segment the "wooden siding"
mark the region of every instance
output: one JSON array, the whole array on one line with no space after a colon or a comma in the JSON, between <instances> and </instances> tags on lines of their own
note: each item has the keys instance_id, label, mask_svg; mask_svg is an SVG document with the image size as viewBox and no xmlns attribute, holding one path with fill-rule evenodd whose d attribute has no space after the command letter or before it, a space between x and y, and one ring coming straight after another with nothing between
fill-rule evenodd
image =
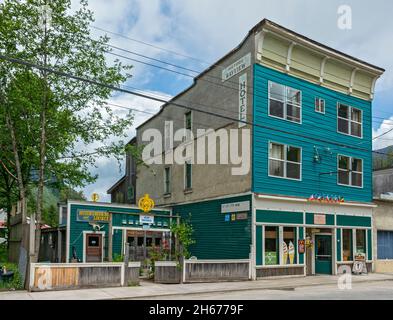
<instances>
[{"instance_id":1,"label":"wooden siding","mask_svg":"<svg viewBox=\"0 0 393 320\"><path fill-rule=\"evenodd\" d=\"M254 123L256 124L253 128L253 173L252 190L257 193L291 196L308 197L315 193L337 194L343 196L346 201L372 202L372 176L371 139L372 135L371 126L371 102L340 93L256 64L254 68ZM302 123L298 124L268 116L268 80L302 90ZM302 148L302 180L298 181L268 176L268 151L269 141L296 146ZM363 179L363 188L337 185L337 174L321 174L337 171L337 154L356 157L363 159L364 172ZM363 116L363 139L337 133L337 105L338 101L362 110ZM325 100L325 114L315 112L314 101L317 96ZM320 164L314 161L314 146L318 148L318 152L321 158ZM276 129L303 135L301 137L278 131ZM341 147L328 142L328 141L345 145L349 147ZM357 150L350 146L357 146L366 150L365 151ZM268 126L272 129L258 127L258 125ZM322 142L314 139L324 140Z\"/></svg>"},{"instance_id":2,"label":"wooden siding","mask_svg":"<svg viewBox=\"0 0 393 320\"><path fill-rule=\"evenodd\" d=\"M70 227L69 252L69 258L72 259L72 246L75 246L78 258L82 260L83 254L83 231L92 231L92 227L88 222L82 221L77 221L77 211L81 209L84 210L97 211L116 212L113 216L113 227L133 227L142 229L142 226L135 223L139 221L139 215L142 211L136 208L107 207L96 205L71 204L70 223L69 229ZM121 254L122 239L121 232L118 231L114 233L113 250L113 254ZM99 225L103 226L102 231L106 233L103 240L104 250L104 262L108 255L108 223L98 222ZM166 211L152 210L151 213L161 215L169 215L171 211ZM169 228L170 218L160 217L155 218L155 222L161 221L161 222L165 220ZM162 226L153 225L150 230L164 227ZM127 222L127 224L123 224L123 220ZM129 220L133 222L133 224L129 224Z\"/></svg>"},{"instance_id":3,"label":"wooden siding","mask_svg":"<svg viewBox=\"0 0 393 320\"><path fill-rule=\"evenodd\" d=\"M249 280L249 262L240 261L238 262L212 262L206 261L202 262L201 261L197 262L185 262L185 282L195 282L228 281L232 281Z\"/></svg>"},{"instance_id":4,"label":"wooden siding","mask_svg":"<svg viewBox=\"0 0 393 320\"><path fill-rule=\"evenodd\" d=\"M256 210L256 222L275 223L300 224L303 224L303 212L296 212L276 211L260 210Z\"/></svg>"},{"instance_id":5,"label":"wooden siding","mask_svg":"<svg viewBox=\"0 0 393 320\"><path fill-rule=\"evenodd\" d=\"M256 274L257 278L267 277L284 276L299 276L304 275L304 266L290 266L286 267L275 267L263 268L259 268L256 270Z\"/></svg>"},{"instance_id":6,"label":"wooden siding","mask_svg":"<svg viewBox=\"0 0 393 320\"><path fill-rule=\"evenodd\" d=\"M252 200L250 195L199 202L197 202L173 207L173 214L180 215L184 219L190 221L194 229L193 237L196 243L190 247L191 254L199 259L249 259L251 240L251 212L247 211L247 220L238 220L225 222L225 213L221 213L221 204L242 201Z\"/></svg>"}]
</instances>

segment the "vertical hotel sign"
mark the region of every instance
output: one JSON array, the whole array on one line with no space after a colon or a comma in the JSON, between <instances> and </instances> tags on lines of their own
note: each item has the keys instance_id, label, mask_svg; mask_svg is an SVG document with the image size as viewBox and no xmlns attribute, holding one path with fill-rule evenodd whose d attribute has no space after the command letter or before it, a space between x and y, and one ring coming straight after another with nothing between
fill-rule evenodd
<instances>
[{"instance_id":1,"label":"vertical hotel sign","mask_svg":"<svg viewBox=\"0 0 393 320\"><path fill-rule=\"evenodd\" d=\"M245 73L239 77L239 123L238 127L240 128L246 125L247 117L247 73Z\"/></svg>"}]
</instances>

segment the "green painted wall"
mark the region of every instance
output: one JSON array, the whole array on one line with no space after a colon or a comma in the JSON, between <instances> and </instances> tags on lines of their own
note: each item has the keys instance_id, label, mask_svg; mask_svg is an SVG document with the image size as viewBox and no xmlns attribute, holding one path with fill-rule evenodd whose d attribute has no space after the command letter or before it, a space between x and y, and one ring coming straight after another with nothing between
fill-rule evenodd
<instances>
[{"instance_id":1,"label":"green painted wall","mask_svg":"<svg viewBox=\"0 0 393 320\"><path fill-rule=\"evenodd\" d=\"M336 220L337 227L338 226L351 226L355 227L359 226L364 227L371 227L371 217L357 216L353 216L337 215Z\"/></svg>"},{"instance_id":2,"label":"green painted wall","mask_svg":"<svg viewBox=\"0 0 393 320\"><path fill-rule=\"evenodd\" d=\"M339 229L339 227L336 231L336 245L337 261L341 261L341 239L342 229Z\"/></svg>"},{"instance_id":3,"label":"green painted wall","mask_svg":"<svg viewBox=\"0 0 393 320\"><path fill-rule=\"evenodd\" d=\"M303 224L303 213L301 212L292 212L278 211L256 210L256 222L275 223L300 224Z\"/></svg>"},{"instance_id":4,"label":"green painted wall","mask_svg":"<svg viewBox=\"0 0 393 320\"><path fill-rule=\"evenodd\" d=\"M304 229L303 227L299 227L299 240L304 240L305 238L304 233ZM299 254L299 264L303 264L304 262L305 253L301 254Z\"/></svg>"},{"instance_id":5,"label":"green painted wall","mask_svg":"<svg viewBox=\"0 0 393 320\"><path fill-rule=\"evenodd\" d=\"M237 197L198 202L182 205L174 206L172 211L174 215L179 215L184 219L189 219L194 229L193 237L196 242L190 249L192 255L200 259L249 259L251 241L251 212L248 211L246 220L225 221L225 213L221 213L221 204L243 201L251 200L251 195Z\"/></svg>"},{"instance_id":6,"label":"green painted wall","mask_svg":"<svg viewBox=\"0 0 393 320\"><path fill-rule=\"evenodd\" d=\"M263 237L263 227L261 226L256 226L256 265L262 265L263 261L262 262L263 252L263 243L262 245Z\"/></svg>"},{"instance_id":7,"label":"green painted wall","mask_svg":"<svg viewBox=\"0 0 393 320\"><path fill-rule=\"evenodd\" d=\"M372 252L373 254L372 249L372 230L370 229L368 230L367 231L367 236L368 246L367 253L368 251L368 256L367 258L368 260L372 260L373 257Z\"/></svg>"}]
</instances>

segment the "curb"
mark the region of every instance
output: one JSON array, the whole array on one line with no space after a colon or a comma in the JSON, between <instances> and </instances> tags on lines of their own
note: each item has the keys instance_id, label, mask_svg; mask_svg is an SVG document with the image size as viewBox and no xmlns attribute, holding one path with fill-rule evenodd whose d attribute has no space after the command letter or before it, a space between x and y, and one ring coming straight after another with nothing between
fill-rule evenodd
<instances>
[{"instance_id":1,"label":"curb","mask_svg":"<svg viewBox=\"0 0 393 320\"><path fill-rule=\"evenodd\" d=\"M207 291L203 291L174 293L167 293L152 295L137 296L125 297L118 297L102 299L97 300L130 300L155 298L164 297L189 296L203 294L219 293L236 292L248 291L269 290L276 290L291 291L299 288L317 286L324 286L329 285L336 284L336 281L332 282L324 283L300 284L296 286L292 285L288 285L267 287L239 288L241 289L224 289ZM362 280L358 280L353 283L380 282L385 281L393 281L393 278L385 278L387 279Z\"/></svg>"}]
</instances>

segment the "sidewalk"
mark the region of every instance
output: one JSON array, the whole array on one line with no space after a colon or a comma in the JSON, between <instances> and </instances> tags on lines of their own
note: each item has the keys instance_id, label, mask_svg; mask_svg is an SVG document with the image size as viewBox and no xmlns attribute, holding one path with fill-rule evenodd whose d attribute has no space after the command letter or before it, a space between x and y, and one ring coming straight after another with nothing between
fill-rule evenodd
<instances>
[{"instance_id":1,"label":"sidewalk","mask_svg":"<svg viewBox=\"0 0 393 320\"><path fill-rule=\"evenodd\" d=\"M165 284L157 284L150 282L142 281L140 286L132 287L123 287L92 289L69 290L61 291L33 292L22 291L0 292L0 300L90 300L113 299L140 299L153 297L165 299L166 296L188 295L191 300L193 294L256 290L290 289L309 286L336 285L338 276L311 276L309 277L270 279L251 281L232 282L210 283L178 284L169 285ZM371 274L367 275L353 276L352 283L383 281L393 281L393 274Z\"/></svg>"}]
</instances>

